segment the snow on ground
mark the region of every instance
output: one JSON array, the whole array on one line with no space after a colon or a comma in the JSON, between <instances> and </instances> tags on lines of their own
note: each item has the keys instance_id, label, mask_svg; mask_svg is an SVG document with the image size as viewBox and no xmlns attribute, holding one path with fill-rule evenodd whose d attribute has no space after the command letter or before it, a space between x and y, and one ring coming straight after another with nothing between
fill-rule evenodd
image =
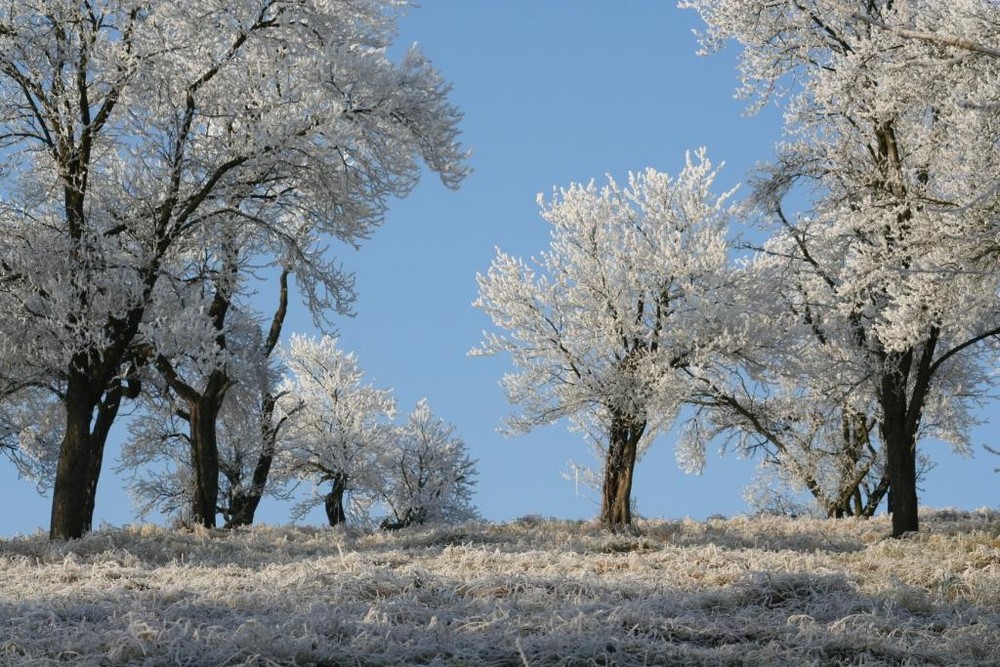
<instances>
[{"instance_id":1,"label":"snow on ground","mask_svg":"<svg viewBox=\"0 0 1000 667\"><path fill-rule=\"evenodd\" d=\"M589 523L527 519L507 524L473 523L447 527L413 528L391 534L295 527L264 527L234 532L183 532L148 526L102 530L71 543L49 543L43 535L0 540L0 664L173 665L434 665L879 664L1000 664L1000 511L927 512L919 536L891 541L886 519L868 521L755 518L642 522L638 535L613 535Z\"/></svg>"}]
</instances>

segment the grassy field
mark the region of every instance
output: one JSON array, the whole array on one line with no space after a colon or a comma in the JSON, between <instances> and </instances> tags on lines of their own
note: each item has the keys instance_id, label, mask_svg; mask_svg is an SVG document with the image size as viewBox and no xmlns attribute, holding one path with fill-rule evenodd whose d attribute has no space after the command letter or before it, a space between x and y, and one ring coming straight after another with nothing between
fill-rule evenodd
<instances>
[{"instance_id":1,"label":"grassy field","mask_svg":"<svg viewBox=\"0 0 1000 667\"><path fill-rule=\"evenodd\" d=\"M0 664L23 665L384 665L407 664L482 665L845 664L1000 664L1000 511L926 512L920 536L890 541L887 521L750 518L642 522L637 535L613 535L588 523L525 519L507 524L480 523L406 530L391 534L295 527L264 527L235 532L179 531L149 526L102 530L76 542L51 544L41 535L0 540Z\"/></svg>"}]
</instances>

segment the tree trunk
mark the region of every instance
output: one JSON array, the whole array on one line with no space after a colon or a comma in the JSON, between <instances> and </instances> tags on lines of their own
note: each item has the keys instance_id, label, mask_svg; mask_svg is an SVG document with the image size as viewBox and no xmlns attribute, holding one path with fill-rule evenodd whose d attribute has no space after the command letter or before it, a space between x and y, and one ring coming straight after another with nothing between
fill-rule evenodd
<instances>
[{"instance_id":1,"label":"tree trunk","mask_svg":"<svg viewBox=\"0 0 1000 667\"><path fill-rule=\"evenodd\" d=\"M156 355L156 365L167 384L187 404L192 462L195 482L194 496L192 500L192 519L206 528L216 528L220 471L217 441L217 421L224 397L232 383L224 369L215 369L209 375L203 390L199 391L180 377L170 360L163 355ZM231 297L225 289L218 287L208 313L217 332L216 343L221 351L226 348L224 325L225 319L232 302ZM225 267L228 274L235 275L235 264L227 263Z\"/></svg>"},{"instance_id":2,"label":"tree trunk","mask_svg":"<svg viewBox=\"0 0 1000 667\"><path fill-rule=\"evenodd\" d=\"M909 532L915 532L919 530L918 509L918 501L916 485L916 456L915 439L900 422L899 415L885 416L882 427L882 436L887 455L886 462L886 471L891 492L892 537L900 537Z\"/></svg>"},{"instance_id":3,"label":"tree trunk","mask_svg":"<svg viewBox=\"0 0 1000 667\"><path fill-rule=\"evenodd\" d=\"M92 529L94 512L96 505L96 493L102 467L103 455L108 436L117 416L123 396L123 388L118 382L113 387L107 391L97 408L97 415L91 434L91 443L86 483L87 485L84 512L84 533Z\"/></svg>"},{"instance_id":4,"label":"tree trunk","mask_svg":"<svg viewBox=\"0 0 1000 667\"><path fill-rule=\"evenodd\" d=\"M930 386L933 370L932 361L938 338L938 330L933 328L918 357L915 350L887 355L886 367L882 375L879 396L882 411L881 434L886 453L886 473L889 483L892 524L892 537L899 537L919 529L918 512L916 443L922 412Z\"/></svg>"},{"instance_id":5,"label":"tree trunk","mask_svg":"<svg viewBox=\"0 0 1000 667\"><path fill-rule=\"evenodd\" d=\"M600 521L611 530L615 530L632 525L631 504L631 494L634 469L637 457L638 444L646 427L646 422L614 414L609 434L609 442L605 464Z\"/></svg>"},{"instance_id":6,"label":"tree trunk","mask_svg":"<svg viewBox=\"0 0 1000 667\"><path fill-rule=\"evenodd\" d=\"M218 504L219 476L219 464L216 431L216 422L220 406L207 394L190 403L189 419L192 461L195 481L195 491L192 503L192 513L193 521L207 528L216 528L216 516Z\"/></svg>"},{"instance_id":7,"label":"tree trunk","mask_svg":"<svg viewBox=\"0 0 1000 667\"><path fill-rule=\"evenodd\" d=\"M332 481L332 488L325 498L325 509L330 526L334 527L346 522L346 514L344 508L344 498L346 487L346 479L341 476L337 476Z\"/></svg>"},{"instance_id":8,"label":"tree trunk","mask_svg":"<svg viewBox=\"0 0 1000 667\"><path fill-rule=\"evenodd\" d=\"M285 418L275 422L276 396L265 390L261 399L260 428L262 439L262 450L254 469L251 486L247 489L241 489L230 498L230 515L226 525L229 528L253 524L256 511L266 488L275 450L278 433ZM285 266L279 278L279 302L272 319L264 349L266 358L270 358L278 342L287 312L288 300L288 277L291 271Z\"/></svg>"},{"instance_id":9,"label":"tree trunk","mask_svg":"<svg viewBox=\"0 0 1000 667\"><path fill-rule=\"evenodd\" d=\"M88 500L96 487L96 479L91 479L95 468L100 469L99 452L94 452L90 429L91 421L97 403L89 381L82 373L74 371L70 375L65 397L66 417L66 427L62 441L54 486L50 530L50 539L76 539L82 537L92 522L93 502Z\"/></svg>"},{"instance_id":10,"label":"tree trunk","mask_svg":"<svg viewBox=\"0 0 1000 667\"><path fill-rule=\"evenodd\" d=\"M919 424L919 418L911 420L911 403L915 398L908 400L907 391L907 381L912 360L912 354L899 355L883 374L879 397L882 408L882 421L880 425L882 444L885 449L885 473L889 480L889 511L892 516L892 537L901 537L907 533L915 533L920 529L920 523L917 514L917 463L916 428Z\"/></svg>"}]
</instances>

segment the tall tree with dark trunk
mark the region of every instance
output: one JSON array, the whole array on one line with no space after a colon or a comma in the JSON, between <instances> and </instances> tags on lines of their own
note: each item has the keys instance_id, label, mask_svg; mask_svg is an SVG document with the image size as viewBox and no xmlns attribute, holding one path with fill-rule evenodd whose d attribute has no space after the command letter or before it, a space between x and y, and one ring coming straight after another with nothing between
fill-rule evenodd
<instances>
[{"instance_id":1,"label":"tall tree with dark trunk","mask_svg":"<svg viewBox=\"0 0 1000 667\"><path fill-rule=\"evenodd\" d=\"M779 229L764 250L783 264L785 274L800 287L799 313L809 312L844 350L844 366L828 366L824 372L833 386L849 387L875 409L891 495L892 535L918 531L917 450L921 434L942 436L967 447L968 411L993 380L981 370L996 363L992 350L981 343L1000 334L995 234L1000 217L996 175L1000 169L1000 90L993 84L1000 76L1000 60L989 46L1000 38L1000 6L977 0L858 1L816 0L763 4L750 0L685 0L681 5L697 9L710 27L702 42L710 50L731 39L741 42L742 91L759 105L771 100L787 100L787 141L756 187L758 210ZM803 191L793 186L808 181L812 195L800 216L787 215L781 208Z\"/></svg>"},{"instance_id":2,"label":"tall tree with dark trunk","mask_svg":"<svg viewBox=\"0 0 1000 667\"><path fill-rule=\"evenodd\" d=\"M510 353L517 372L502 379L510 400L523 410L509 419L510 431L521 432L567 417L587 434L603 467L601 521L614 530L632 524L631 491L635 463L657 434L669 426L691 386L682 368L696 367L714 345L724 345L729 333L713 324L721 321L715 307L727 268L725 196L715 197L710 193L716 172L701 151L675 179L651 169L630 176L627 188L612 181L605 187L575 185L556 194L552 202L543 206L542 216L552 227L551 247L533 265L500 252L487 274L478 276L480 295L475 305L488 314L501 333L487 335L477 354Z\"/></svg>"},{"instance_id":3,"label":"tall tree with dark trunk","mask_svg":"<svg viewBox=\"0 0 1000 667\"><path fill-rule=\"evenodd\" d=\"M33 372L10 371L13 377L38 377L36 388L50 390L66 409L53 488L52 538L78 538L90 525L106 436L121 404L121 384L129 381L140 327L167 316L157 305L161 279L187 264L185 258L237 227L254 231L261 254L292 265L309 307L320 320L348 309L353 296L351 279L325 256L325 238L356 244L381 222L388 197L406 195L419 178L420 159L449 186L457 186L467 170L457 138L460 113L447 101L448 87L418 51L410 50L398 64L386 57L398 12L376 0L294 1L246 0L210 5L170 2L29 0L0 7L0 150L7 168L0 173L0 310L11 315L0 327L0 341L13 360Z\"/></svg>"}]
</instances>

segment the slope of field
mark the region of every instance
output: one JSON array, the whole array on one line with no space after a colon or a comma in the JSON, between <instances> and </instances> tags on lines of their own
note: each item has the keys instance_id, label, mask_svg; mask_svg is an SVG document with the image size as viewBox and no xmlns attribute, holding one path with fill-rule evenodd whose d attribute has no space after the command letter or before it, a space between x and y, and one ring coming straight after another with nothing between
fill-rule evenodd
<instances>
[{"instance_id":1,"label":"slope of field","mask_svg":"<svg viewBox=\"0 0 1000 667\"><path fill-rule=\"evenodd\" d=\"M288 527L265 527L235 532L182 532L147 526L99 531L77 542L51 544L41 535L0 541L0 664L341 665L439 664L456 665L855 664L1000 664L1000 511L930 512L923 515L923 534L904 540L884 539L890 528L883 518L867 522L762 518L644 522L639 535L612 535L588 523L524 519L510 524L480 523L406 530L394 534Z\"/></svg>"}]
</instances>

